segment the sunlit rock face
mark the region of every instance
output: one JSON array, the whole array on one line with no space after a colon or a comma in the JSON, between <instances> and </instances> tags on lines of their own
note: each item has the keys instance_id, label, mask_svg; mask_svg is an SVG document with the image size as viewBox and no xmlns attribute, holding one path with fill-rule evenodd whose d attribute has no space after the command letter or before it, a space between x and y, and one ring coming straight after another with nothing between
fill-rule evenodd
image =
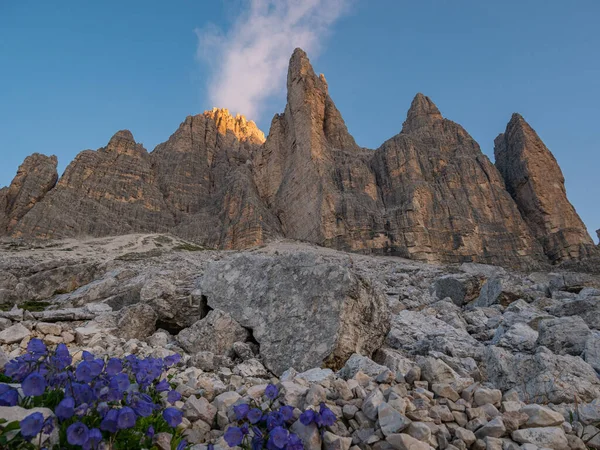
<instances>
[{"instance_id":1,"label":"sunlit rock face","mask_svg":"<svg viewBox=\"0 0 600 450\"><path fill-rule=\"evenodd\" d=\"M248 121L242 116L231 116L227 110L215 108L200 115L187 117L176 132L164 143L156 147L151 156L157 175L158 185L175 219L174 233L183 237L196 240L210 246L225 248L241 248L260 244L271 235L280 234L279 223L259 196L251 174L251 159L264 141L264 135L252 121Z\"/></svg>"},{"instance_id":2,"label":"sunlit rock face","mask_svg":"<svg viewBox=\"0 0 600 450\"><path fill-rule=\"evenodd\" d=\"M495 141L495 152L496 164L504 179L508 191L514 199L523 217L537 239L543 247L545 253L551 261L558 262L563 260L588 256L594 244L588 233L584 224L567 198L563 174L555 158L536 133L520 114L514 114L507 126L505 133L499 135Z\"/></svg>"},{"instance_id":3,"label":"sunlit rock face","mask_svg":"<svg viewBox=\"0 0 600 450\"><path fill-rule=\"evenodd\" d=\"M288 102L284 113L274 117L268 139L253 160L256 183L260 194L279 219L286 236L340 249L398 255L431 261L456 262L471 261L513 264L532 263L542 256L538 248L495 167L481 152L477 144L461 126L444 119L431 100L420 94L416 96L400 134L388 141L375 151L359 148L349 134L342 118L329 95L324 77L315 74L305 53L298 48L291 57L288 78Z\"/></svg>"},{"instance_id":4,"label":"sunlit rock face","mask_svg":"<svg viewBox=\"0 0 600 450\"><path fill-rule=\"evenodd\" d=\"M151 154L135 141L131 133L125 130L114 134L107 146L95 151L88 150L81 152L69 166L55 188L27 216L22 219L12 232L14 236L59 237L85 235L98 236L143 231L169 231L198 241L206 245L224 248L242 248L262 243L269 233L279 234L278 224L257 194L250 172L250 157L264 141L264 136L254 123L241 116L232 117L227 110L214 109L200 115L188 117L168 141L159 145Z\"/></svg>"}]
</instances>

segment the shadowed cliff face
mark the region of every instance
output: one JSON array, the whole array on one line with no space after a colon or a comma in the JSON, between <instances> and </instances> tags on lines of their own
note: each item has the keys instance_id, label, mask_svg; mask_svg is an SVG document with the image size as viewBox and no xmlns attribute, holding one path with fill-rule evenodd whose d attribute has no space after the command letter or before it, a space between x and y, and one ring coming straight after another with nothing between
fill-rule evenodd
<instances>
[{"instance_id":1,"label":"shadowed cliff face","mask_svg":"<svg viewBox=\"0 0 600 450\"><path fill-rule=\"evenodd\" d=\"M496 140L498 169L481 152L479 146L461 126L444 118L431 99L419 93L412 102L401 132L374 151L357 146L330 96L324 75L316 75L305 52L297 48L291 57L287 83L287 104L284 113L274 116L267 139L254 123L219 108L186 118L172 136L149 154L126 129L115 134L107 146L96 151L86 150L77 156L56 185L56 160L38 154L27 159L11 187L0 190L0 232L15 236L56 237L87 235L99 236L137 232L169 232L208 246L230 249L252 247L279 235L343 250L398 255L427 261L450 262L470 261L524 267L547 261L582 257L589 247L590 237L581 232L583 226L565 196L561 171L533 130L517 122ZM527 156L502 156L528 152L532 148L543 149L555 165L557 185L531 184L528 196L519 194L520 179L535 171L530 166L519 170ZM551 211L542 199L559 197L562 191L563 206Z\"/></svg>"},{"instance_id":2,"label":"shadowed cliff face","mask_svg":"<svg viewBox=\"0 0 600 450\"><path fill-rule=\"evenodd\" d=\"M107 146L96 151L87 150L79 154L69 166L55 188L11 231L14 236L32 236L46 238L85 235L101 236L139 231L168 231L194 239L208 245L225 248L240 248L262 243L269 233L278 234L278 223L266 208L258 195L250 174L249 159L265 139L254 123L240 116L232 117L227 110L214 109L198 116L188 117L168 141L159 145L151 155L134 140L132 134L126 130L120 131L113 136Z\"/></svg>"},{"instance_id":3,"label":"shadowed cliff face","mask_svg":"<svg viewBox=\"0 0 600 450\"><path fill-rule=\"evenodd\" d=\"M57 184L13 229L13 234L17 236L32 236L46 238L85 235L97 236L127 233L142 229L167 231L175 223L156 184L156 176L151 163L150 156L143 147L135 142L131 133L126 130L118 132L112 137L107 146L96 151L88 150L81 152L67 168Z\"/></svg>"},{"instance_id":4,"label":"shadowed cliff face","mask_svg":"<svg viewBox=\"0 0 600 450\"><path fill-rule=\"evenodd\" d=\"M514 114L506 129L505 133L498 136L495 141L495 152L496 164L503 177L508 191L514 199L523 217L542 246L549 259L554 262L587 256L593 246L593 242L580 218L567 198L563 174L556 160L537 134L519 114Z\"/></svg>"},{"instance_id":5,"label":"shadowed cliff face","mask_svg":"<svg viewBox=\"0 0 600 450\"><path fill-rule=\"evenodd\" d=\"M58 178L57 169L57 160L56 156L49 157L36 153L27 157L19 168L16 176L9 187L0 190L0 235L4 232L10 232L17 224L44 196L48 191L54 187Z\"/></svg>"}]
</instances>

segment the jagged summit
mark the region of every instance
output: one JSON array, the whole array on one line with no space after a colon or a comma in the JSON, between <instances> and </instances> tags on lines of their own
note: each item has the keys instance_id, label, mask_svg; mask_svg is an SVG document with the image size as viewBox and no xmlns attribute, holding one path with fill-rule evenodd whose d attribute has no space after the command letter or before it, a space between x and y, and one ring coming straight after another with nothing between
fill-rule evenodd
<instances>
[{"instance_id":1,"label":"jagged summit","mask_svg":"<svg viewBox=\"0 0 600 450\"><path fill-rule=\"evenodd\" d=\"M439 110L430 98L421 93L417 93L413 100L407 113L407 117L402 128L403 132L408 133L419 129L426 126L431 126L433 123L442 121L443 118Z\"/></svg>"},{"instance_id":2,"label":"jagged summit","mask_svg":"<svg viewBox=\"0 0 600 450\"><path fill-rule=\"evenodd\" d=\"M432 100L428 97L421 93L417 93L414 98L412 102L409 110L407 115L409 120L410 119L422 116L431 116L437 119L441 119L442 118L441 114L439 110Z\"/></svg>"},{"instance_id":3,"label":"jagged summit","mask_svg":"<svg viewBox=\"0 0 600 450\"><path fill-rule=\"evenodd\" d=\"M401 132L373 151L357 146L331 96L324 75L316 74L306 53L297 48L291 56L287 78L287 102L284 112L274 116L267 138L254 122L220 107L186 118L169 138L149 154L127 129L119 131L99 151L83 151L70 163L61 179L55 184L55 160L28 160L9 188L0 189L0 234L47 238L85 235L100 236L138 232L166 232L213 247L236 249L259 245L274 237L284 237L349 251L394 255L435 262L474 262L532 268L542 263L586 256L591 241L564 192L564 180L556 162L536 134L520 115L513 115L506 132L497 139L498 169L489 161L473 138L458 124L444 118L431 99L420 93L414 96ZM546 172L539 174L522 163L541 160ZM523 184L532 192L529 204L517 188ZM535 184L532 180L545 177L545 183ZM553 209L546 204L559 198Z\"/></svg>"},{"instance_id":4,"label":"jagged summit","mask_svg":"<svg viewBox=\"0 0 600 450\"><path fill-rule=\"evenodd\" d=\"M229 109L213 107L212 110L204 111L203 116L214 121L216 123L218 131L222 134L226 134L229 131L233 132L236 138L241 141L250 141L261 144L265 141L265 133L258 128L254 121L248 120L242 115L238 113L234 116L230 114Z\"/></svg>"},{"instance_id":5,"label":"jagged summit","mask_svg":"<svg viewBox=\"0 0 600 450\"><path fill-rule=\"evenodd\" d=\"M140 144L136 143L132 133L128 130L120 130L113 135L109 141L106 147L99 150L106 152L124 153L123 154L129 153L132 154L139 153L147 153L143 146Z\"/></svg>"},{"instance_id":6,"label":"jagged summit","mask_svg":"<svg viewBox=\"0 0 600 450\"><path fill-rule=\"evenodd\" d=\"M110 142L117 140L122 140L131 142L135 143L135 140L131 131L124 129L126 130L121 130L115 133L111 139L110 139L109 144L110 146Z\"/></svg>"}]
</instances>

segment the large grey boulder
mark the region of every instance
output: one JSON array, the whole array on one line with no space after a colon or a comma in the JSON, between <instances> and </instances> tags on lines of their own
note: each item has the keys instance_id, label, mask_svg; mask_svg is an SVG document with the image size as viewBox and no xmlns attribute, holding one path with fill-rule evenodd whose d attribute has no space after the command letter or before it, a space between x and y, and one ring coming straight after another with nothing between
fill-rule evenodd
<instances>
[{"instance_id":1,"label":"large grey boulder","mask_svg":"<svg viewBox=\"0 0 600 450\"><path fill-rule=\"evenodd\" d=\"M243 342L247 339L249 335L248 331L235 321L231 315L221 310L214 310L209 312L206 317L196 322L190 327L183 330L177 335L177 340L185 350L190 353L209 352L220 355L233 355L233 344L239 341Z\"/></svg>"},{"instance_id":2,"label":"large grey boulder","mask_svg":"<svg viewBox=\"0 0 600 450\"><path fill-rule=\"evenodd\" d=\"M576 315L581 317L587 324L591 328L600 330L600 296L586 296L582 298L577 298L573 300L565 302L549 311L552 315L559 316L572 316Z\"/></svg>"},{"instance_id":3,"label":"large grey boulder","mask_svg":"<svg viewBox=\"0 0 600 450\"><path fill-rule=\"evenodd\" d=\"M576 356L581 355L585 348L587 340L591 335L590 329L582 318L578 316L568 316L554 319L542 320L539 325L539 336L537 341L537 345L542 345L548 348L557 354L568 354Z\"/></svg>"},{"instance_id":4,"label":"large grey boulder","mask_svg":"<svg viewBox=\"0 0 600 450\"><path fill-rule=\"evenodd\" d=\"M533 330L527 323L517 322L505 330L502 326L497 329L491 344L509 349L513 351L532 351L535 347L539 334L537 331Z\"/></svg>"},{"instance_id":5,"label":"large grey boulder","mask_svg":"<svg viewBox=\"0 0 600 450\"><path fill-rule=\"evenodd\" d=\"M276 374L280 374L291 367L301 371L322 365L339 370L353 353L371 355L382 343L389 329L389 316L387 300L368 280L360 277L348 268L340 265L326 262L311 253L298 253L291 255L272 256L263 254L245 254L237 255L209 264L201 283L201 291L206 297L210 307L220 309L227 312L244 327L252 329L253 337L260 343L260 352L266 367Z\"/></svg>"},{"instance_id":6,"label":"large grey boulder","mask_svg":"<svg viewBox=\"0 0 600 450\"><path fill-rule=\"evenodd\" d=\"M592 367L580 358L569 355L556 355L541 346L535 354L512 353L505 349L493 345L486 348L484 362L488 380L497 388L503 391L514 389L518 392L522 400L529 402L535 402L570 403L577 396L580 401L588 402L600 396L600 380Z\"/></svg>"}]
</instances>

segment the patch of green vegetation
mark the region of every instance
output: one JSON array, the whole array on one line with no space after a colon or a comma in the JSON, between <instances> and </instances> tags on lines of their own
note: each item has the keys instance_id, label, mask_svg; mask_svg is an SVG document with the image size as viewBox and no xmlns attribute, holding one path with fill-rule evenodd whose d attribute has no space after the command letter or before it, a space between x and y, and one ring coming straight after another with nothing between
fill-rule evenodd
<instances>
[{"instance_id":1,"label":"patch of green vegetation","mask_svg":"<svg viewBox=\"0 0 600 450\"><path fill-rule=\"evenodd\" d=\"M2 373L0 373L0 383L6 383L11 384L9 383L14 383L14 380L7 376Z\"/></svg>"},{"instance_id":2,"label":"patch of green vegetation","mask_svg":"<svg viewBox=\"0 0 600 450\"><path fill-rule=\"evenodd\" d=\"M30 300L18 306L21 308L28 311L33 312L37 312L44 311L51 304L50 302L42 301L38 301Z\"/></svg>"},{"instance_id":3,"label":"patch of green vegetation","mask_svg":"<svg viewBox=\"0 0 600 450\"><path fill-rule=\"evenodd\" d=\"M32 312L39 312L43 311L52 304L50 302L42 301L30 300L20 304L16 305L20 308ZM0 311L11 311L15 304L2 304L0 307Z\"/></svg>"},{"instance_id":4,"label":"patch of green vegetation","mask_svg":"<svg viewBox=\"0 0 600 450\"><path fill-rule=\"evenodd\" d=\"M162 235L155 237L154 240L155 244L170 244L174 241L170 237Z\"/></svg>"},{"instance_id":5,"label":"patch of green vegetation","mask_svg":"<svg viewBox=\"0 0 600 450\"><path fill-rule=\"evenodd\" d=\"M173 247L173 250L180 251L201 251L205 250L205 248L194 244L188 243L183 243Z\"/></svg>"},{"instance_id":6,"label":"patch of green vegetation","mask_svg":"<svg viewBox=\"0 0 600 450\"><path fill-rule=\"evenodd\" d=\"M54 295L60 295L69 293L70 291L66 289L56 289L53 294Z\"/></svg>"}]
</instances>

